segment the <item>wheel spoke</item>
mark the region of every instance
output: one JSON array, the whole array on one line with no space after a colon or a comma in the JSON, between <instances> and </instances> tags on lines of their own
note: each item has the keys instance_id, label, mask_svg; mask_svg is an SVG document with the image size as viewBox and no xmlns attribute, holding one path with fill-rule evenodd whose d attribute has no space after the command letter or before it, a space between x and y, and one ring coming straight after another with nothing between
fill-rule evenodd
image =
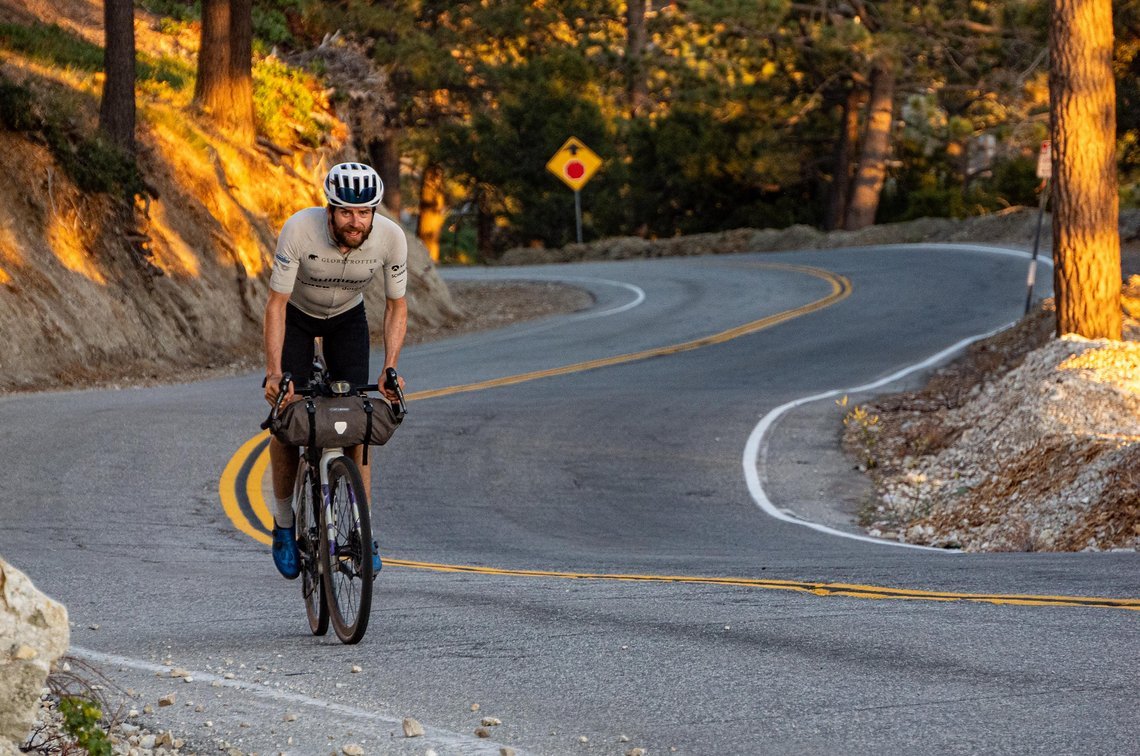
<instances>
[{"instance_id":1,"label":"wheel spoke","mask_svg":"<svg viewBox=\"0 0 1140 756\"><path fill-rule=\"evenodd\" d=\"M371 543L371 534L362 485L357 471L346 458L338 458L329 465L329 520L326 524L324 554L327 559L324 578L334 627L339 638L346 643L356 643L362 636L367 624L371 600L371 551L363 546Z\"/></svg>"}]
</instances>

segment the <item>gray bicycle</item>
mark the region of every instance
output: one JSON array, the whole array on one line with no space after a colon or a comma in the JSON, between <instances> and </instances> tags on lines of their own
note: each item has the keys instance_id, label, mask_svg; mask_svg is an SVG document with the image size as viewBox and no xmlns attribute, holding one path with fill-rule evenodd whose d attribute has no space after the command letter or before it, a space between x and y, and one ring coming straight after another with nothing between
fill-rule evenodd
<instances>
[{"instance_id":1,"label":"gray bicycle","mask_svg":"<svg viewBox=\"0 0 1140 756\"><path fill-rule=\"evenodd\" d=\"M293 500L302 592L311 631L315 635L325 635L331 622L338 639L345 644L355 644L362 639L367 628L372 600L374 541L367 494L357 464L339 447L320 447L309 445L302 448ZM308 388L296 390L294 395L315 403L328 398L352 396L380 390L377 384L354 386L344 381L330 381L318 348ZM399 423L406 413L406 405L395 369L387 368L384 385L398 396L398 403L392 408ZM292 377L287 373L282 377L277 400L262 428L269 428L280 411Z\"/></svg>"}]
</instances>

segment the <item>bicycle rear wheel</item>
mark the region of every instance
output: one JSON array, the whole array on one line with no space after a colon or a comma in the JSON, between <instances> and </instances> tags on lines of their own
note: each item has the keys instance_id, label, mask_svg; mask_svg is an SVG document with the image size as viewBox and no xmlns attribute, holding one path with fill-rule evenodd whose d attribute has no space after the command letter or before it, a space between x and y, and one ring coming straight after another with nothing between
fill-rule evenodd
<instances>
[{"instance_id":1,"label":"bicycle rear wheel","mask_svg":"<svg viewBox=\"0 0 1140 756\"><path fill-rule=\"evenodd\" d=\"M324 587L320 575L321 571L318 520L313 497L314 488L319 489L314 472L303 459L298 467L297 490L294 497L295 507L296 536L300 555L301 581L302 593L311 632L317 636L326 634L329 626L329 611Z\"/></svg>"},{"instance_id":2,"label":"bicycle rear wheel","mask_svg":"<svg viewBox=\"0 0 1140 756\"><path fill-rule=\"evenodd\" d=\"M337 457L329 463L328 474L329 520L321 529L321 554L325 591L333 627L339 639L346 644L356 643L363 637L368 623L372 594L372 540L369 509L361 476L355 464L346 457Z\"/></svg>"}]
</instances>

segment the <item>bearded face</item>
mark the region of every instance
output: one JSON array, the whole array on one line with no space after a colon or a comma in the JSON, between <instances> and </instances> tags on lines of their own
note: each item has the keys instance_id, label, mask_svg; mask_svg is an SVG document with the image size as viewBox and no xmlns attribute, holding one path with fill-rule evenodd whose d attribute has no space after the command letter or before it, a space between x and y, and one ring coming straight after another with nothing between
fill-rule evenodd
<instances>
[{"instance_id":1,"label":"bearded face","mask_svg":"<svg viewBox=\"0 0 1140 756\"><path fill-rule=\"evenodd\" d=\"M369 236L373 228L374 212L373 208L353 208L329 207L330 226L333 237L339 246L349 249L358 249Z\"/></svg>"}]
</instances>

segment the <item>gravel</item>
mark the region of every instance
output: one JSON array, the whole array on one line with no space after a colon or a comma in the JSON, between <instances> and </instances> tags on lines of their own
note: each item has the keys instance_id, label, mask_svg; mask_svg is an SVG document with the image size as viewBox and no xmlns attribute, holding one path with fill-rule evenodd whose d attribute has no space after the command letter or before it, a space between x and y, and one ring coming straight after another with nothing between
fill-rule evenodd
<instances>
[{"instance_id":1,"label":"gravel","mask_svg":"<svg viewBox=\"0 0 1140 756\"><path fill-rule=\"evenodd\" d=\"M853 460L867 460L879 496L865 508L862 519L871 535L912 543L974 551L1077 551L1136 550L1140 543L1140 338L1140 323L1129 317L1124 341L1090 340L1075 336L1052 338L1052 312L1047 308L1013 330L978 345L963 359L936 374L922 391L882 397L863 407L865 414L848 416L844 440ZM1126 312L1140 312L1140 276L1133 276L1126 292Z\"/></svg>"}]
</instances>

